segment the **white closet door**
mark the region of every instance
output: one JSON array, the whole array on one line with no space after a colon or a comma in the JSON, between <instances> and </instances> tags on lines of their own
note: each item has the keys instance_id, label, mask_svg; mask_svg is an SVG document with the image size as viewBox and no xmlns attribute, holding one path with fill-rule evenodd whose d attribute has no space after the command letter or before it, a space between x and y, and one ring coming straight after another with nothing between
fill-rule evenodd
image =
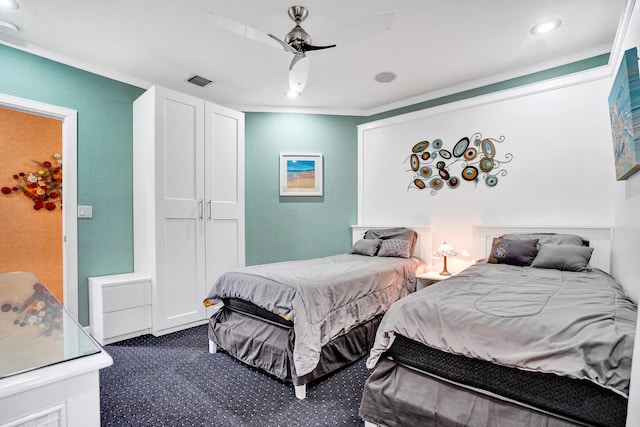
<instances>
[{"instance_id":1,"label":"white closet door","mask_svg":"<svg viewBox=\"0 0 640 427\"><path fill-rule=\"evenodd\" d=\"M206 177L205 181L206 203L206 233L207 243L206 248L207 272L205 293L222 272L245 265L244 177L244 114L214 104L206 103L205 110L205 137Z\"/></svg>"},{"instance_id":2,"label":"white closet door","mask_svg":"<svg viewBox=\"0 0 640 427\"><path fill-rule=\"evenodd\" d=\"M202 303L203 297L202 287L205 281L205 217L204 180L204 101L171 91L162 91L166 96L158 96L156 110L158 114L156 125L156 202L157 228L156 232L157 282L155 288L153 328L156 332L205 319L206 313Z\"/></svg>"}]
</instances>

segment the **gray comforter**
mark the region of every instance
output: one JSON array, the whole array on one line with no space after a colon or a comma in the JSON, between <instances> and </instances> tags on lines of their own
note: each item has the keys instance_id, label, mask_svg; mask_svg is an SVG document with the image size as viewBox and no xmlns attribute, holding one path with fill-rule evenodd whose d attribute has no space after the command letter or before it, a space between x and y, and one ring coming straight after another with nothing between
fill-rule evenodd
<instances>
[{"instance_id":1,"label":"gray comforter","mask_svg":"<svg viewBox=\"0 0 640 427\"><path fill-rule=\"evenodd\" d=\"M233 297L244 299L293 321L295 337L294 350L294 364L297 376L306 375L314 369L318 363L322 345L359 324L365 322L386 311L392 303L405 296L415 289L415 271L424 264L416 258L408 259L345 254L308 260L276 263L246 267L230 271L222 275L211 288L205 300L205 304L222 304L222 298Z\"/></svg>"},{"instance_id":2,"label":"gray comforter","mask_svg":"<svg viewBox=\"0 0 640 427\"><path fill-rule=\"evenodd\" d=\"M632 351L634 342L637 306L611 277L599 270L579 273L548 269L489 264L477 264L450 278L415 293L394 304L382 320L367 366L373 368L382 354L392 343L394 336L398 334L438 349L525 370L553 373L580 379L586 379L628 397Z\"/></svg>"}]
</instances>

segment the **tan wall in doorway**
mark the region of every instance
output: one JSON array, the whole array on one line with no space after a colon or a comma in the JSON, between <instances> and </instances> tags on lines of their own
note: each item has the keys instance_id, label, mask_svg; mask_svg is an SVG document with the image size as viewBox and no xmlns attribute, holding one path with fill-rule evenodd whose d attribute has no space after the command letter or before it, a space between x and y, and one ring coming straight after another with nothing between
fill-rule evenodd
<instances>
[{"instance_id":1,"label":"tan wall in doorway","mask_svg":"<svg viewBox=\"0 0 640 427\"><path fill-rule=\"evenodd\" d=\"M10 195L0 194L0 272L17 271L32 271L61 303L63 299L62 223L62 213L58 203L54 211L43 209L38 211L34 210L32 201L19 192L14 192ZM0 187L14 187L16 183L12 176L21 172L35 172L40 168L34 161L53 161L51 155L62 152L62 121L21 112L0 108Z\"/></svg>"}]
</instances>

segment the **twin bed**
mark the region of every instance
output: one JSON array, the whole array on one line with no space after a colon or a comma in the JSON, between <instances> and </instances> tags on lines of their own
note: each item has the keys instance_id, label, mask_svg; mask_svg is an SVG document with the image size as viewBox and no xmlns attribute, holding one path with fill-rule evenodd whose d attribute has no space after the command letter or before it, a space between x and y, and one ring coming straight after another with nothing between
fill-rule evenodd
<instances>
[{"instance_id":1,"label":"twin bed","mask_svg":"<svg viewBox=\"0 0 640 427\"><path fill-rule=\"evenodd\" d=\"M614 279L597 266L608 269L607 232L588 230L595 238L591 247L585 238L570 234L507 233L504 238L477 244L480 249L487 249L485 259L455 276L414 293L393 305L382 320L367 365L374 369L365 386L360 411L366 425L398 426L413 425L446 426L625 426L637 308ZM596 257L593 246L603 249ZM481 238L490 236L480 229Z\"/></svg>"},{"instance_id":2,"label":"twin bed","mask_svg":"<svg viewBox=\"0 0 640 427\"><path fill-rule=\"evenodd\" d=\"M225 272L212 287L204 302L216 309L209 322L210 352L214 353L220 348L241 361L265 371L279 378L293 383L297 398L306 397L306 384L359 359L369 351L382 316L392 304L415 290L416 274L425 270L426 248L430 247L430 231L428 227L363 229L355 227L353 231L353 246L350 253L316 259L251 266Z\"/></svg>"},{"instance_id":3,"label":"twin bed","mask_svg":"<svg viewBox=\"0 0 640 427\"><path fill-rule=\"evenodd\" d=\"M395 426L417 425L450 426L621 426L625 424L637 306L608 273L610 265L611 229L534 229L474 228L473 257L482 260L457 275L415 292L415 277L430 261L431 233L427 226L413 231L406 229L354 229L353 253L318 259L247 267L225 273L212 288L205 302L218 308L209 325L210 352L222 348L236 358L294 384L297 397L305 398L305 385L368 354L367 365L373 370L365 385L359 413L366 425Z\"/></svg>"}]
</instances>

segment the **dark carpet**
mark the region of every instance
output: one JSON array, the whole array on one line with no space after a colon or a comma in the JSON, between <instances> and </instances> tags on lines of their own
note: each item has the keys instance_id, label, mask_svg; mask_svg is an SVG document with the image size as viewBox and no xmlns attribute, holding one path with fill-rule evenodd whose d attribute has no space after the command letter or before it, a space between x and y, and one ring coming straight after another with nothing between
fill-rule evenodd
<instances>
[{"instance_id":1,"label":"dark carpet","mask_svg":"<svg viewBox=\"0 0 640 427\"><path fill-rule=\"evenodd\" d=\"M266 427L289 426L364 426L358 414L364 383L369 373L363 359L327 377L307 385L307 399L299 400L295 397L292 385L242 363L224 353L208 354L207 326L204 325L160 337L147 335L105 346L114 361L113 366L100 370L101 426L262 426Z\"/></svg>"}]
</instances>

